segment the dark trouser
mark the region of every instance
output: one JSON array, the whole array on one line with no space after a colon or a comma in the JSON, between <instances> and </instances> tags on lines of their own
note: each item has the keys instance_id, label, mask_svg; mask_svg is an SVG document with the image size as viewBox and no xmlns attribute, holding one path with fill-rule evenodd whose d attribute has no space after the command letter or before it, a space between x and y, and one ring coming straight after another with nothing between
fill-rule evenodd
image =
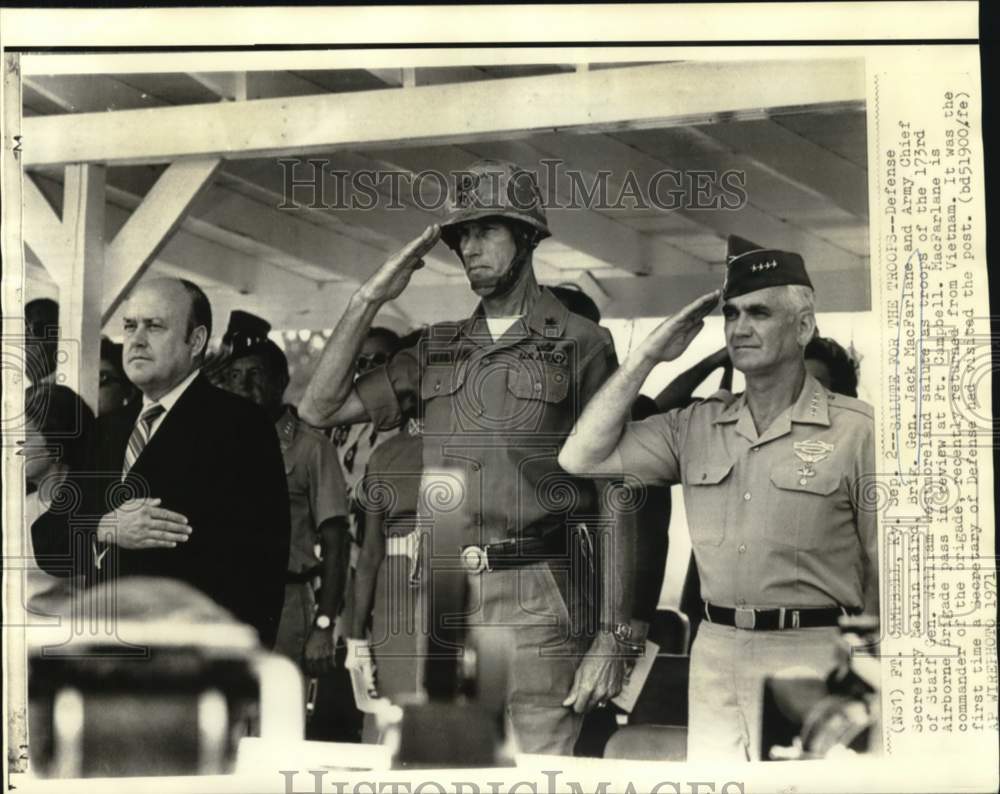
<instances>
[{"instance_id":1,"label":"dark trouser","mask_svg":"<svg viewBox=\"0 0 1000 794\"><path fill-rule=\"evenodd\" d=\"M306 739L319 741L360 742L363 716L356 708L348 672L343 669L342 649L338 654L338 666L336 670L316 677L316 693L313 713L306 721ZM305 645L312 625L315 601L311 583L286 583L285 598L274 651L284 655L302 667ZM308 700L310 675L304 673L304 695Z\"/></svg>"}]
</instances>

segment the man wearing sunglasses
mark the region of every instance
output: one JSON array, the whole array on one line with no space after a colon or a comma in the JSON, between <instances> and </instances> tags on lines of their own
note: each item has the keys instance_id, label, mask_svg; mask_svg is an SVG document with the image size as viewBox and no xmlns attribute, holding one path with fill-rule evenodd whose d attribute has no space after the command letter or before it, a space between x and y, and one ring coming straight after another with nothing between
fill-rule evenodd
<instances>
[{"instance_id":1,"label":"man wearing sunglasses","mask_svg":"<svg viewBox=\"0 0 1000 794\"><path fill-rule=\"evenodd\" d=\"M607 330L571 312L536 281L531 259L536 245L550 235L536 177L513 163L484 159L459 175L453 210L440 226L434 225L390 259L356 291L329 342L299 408L304 419L320 426L369 420L379 429L398 426L407 399L417 399L424 426L424 470L459 470L466 488L455 511L464 536L460 557L469 577L477 625L513 628L507 710L519 748L526 753L571 754L586 711L617 695L623 679L628 642L627 570L617 570L600 605L600 627L594 625L593 523L584 522L602 511L594 482L568 475L558 467L557 453L581 410L616 366L613 342ZM415 347L399 351L389 363L353 380L353 361L379 308L403 293L422 258L441 239L460 259L472 290L482 301L463 323L436 323ZM627 557L615 554L616 565L627 565Z\"/></svg>"}]
</instances>

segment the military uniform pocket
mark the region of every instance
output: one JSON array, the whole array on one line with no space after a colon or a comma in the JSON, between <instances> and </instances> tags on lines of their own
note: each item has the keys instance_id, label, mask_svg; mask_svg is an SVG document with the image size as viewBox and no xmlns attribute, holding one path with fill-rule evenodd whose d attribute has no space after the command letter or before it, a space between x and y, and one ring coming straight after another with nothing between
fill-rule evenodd
<instances>
[{"instance_id":1,"label":"military uniform pocket","mask_svg":"<svg viewBox=\"0 0 1000 794\"><path fill-rule=\"evenodd\" d=\"M777 466L771 471L770 478L772 486L769 496L765 536L767 540L777 545L806 550L814 550L821 547L831 528L825 525L831 510L830 499L847 498L845 493L841 493L843 479L838 471L807 469L798 461Z\"/></svg>"},{"instance_id":2,"label":"military uniform pocket","mask_svg":"<svg viewBox=\"0 0 1000 794\"><path fill-rule=\"evenodd\" d=\"M728 507L727 498L728 486L734 462L724 462L694 461L688 465L684 480L685 507L692 544L696 546L701 545L718 546L724 541Z\"/></svg>"}]
</instances>

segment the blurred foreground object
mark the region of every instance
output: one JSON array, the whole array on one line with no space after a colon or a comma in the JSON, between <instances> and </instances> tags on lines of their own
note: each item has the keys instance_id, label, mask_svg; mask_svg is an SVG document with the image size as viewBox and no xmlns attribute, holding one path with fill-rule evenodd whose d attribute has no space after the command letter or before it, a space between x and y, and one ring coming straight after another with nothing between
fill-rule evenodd
<instances>
[{"instance_id":1,"label":"blurred foreground object","mask_svg":"<svg viewBox=\"0 0 1000 794\"><path fill-rule=\"evenodd\" d=\"M422 665L421 691L414 695L401 695L393 708L373 708L385 732L385 743L392 749L394 768L464 768L505 766L514 764L505 721L511 639L509 630L493 625L481 625L483 616L472 611L481 608L470 594L470 581L461 557L465 527L453 501L442 494L458 499L465 491L464 473L457 469L425 470L420 485L421 523L427 519L431 540L427 556L427 575L420 578L429 617L429 628L420 636L417 663ZM354 674L356 691L360 675Z\"/></svg>"},{"instance_id":2,"label":"blurred foreground object","mask_svg":"<svg viewBox=\"0 0 1000 794\"><path fill-rule=\"evenodd\" d=\"M840 619L841 634L836 649L837 664L824 680L811 675L797 676L793 671L766 679L763 706L762 759L767 760L797 760L827 758L856 753L879 753L881 739L879 689L878 620L867 615Z\"/></svg>"},{"instance_id":3,"label":"blurred foreground object","mask_svg":"<svg viewBox=\"0 0 1000 794\"><path fill-rule=\"evenodd\" d=\"M69 643L45 646L42 633L29 646L29 743L33 772L46 777L100 777L221 774L233 771L239 739L246 736L295 741L303 738L302 681L296 666L288 660L260 649L256 632L188 584L168 579L133 577L86 590L64 604L61 619L80 621L89 604L112 603L118 605L107 631L74 632Z\"/></svg>"}]
</instances>

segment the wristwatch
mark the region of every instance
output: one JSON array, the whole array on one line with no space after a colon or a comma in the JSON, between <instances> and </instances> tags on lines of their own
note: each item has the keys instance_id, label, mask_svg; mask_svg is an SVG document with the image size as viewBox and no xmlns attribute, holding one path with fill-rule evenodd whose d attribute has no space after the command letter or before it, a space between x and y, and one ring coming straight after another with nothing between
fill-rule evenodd
<instances>
[{"instance_id":1,"label":"wristwatch","mask_svg":"<svg viewBox=\"0 0 1000 794\"><path fill-rule=\"evenodd\" d=\"M314 626L322 630L326 630L330 628L332 624L331 618L327 615L323 614L317 614L314 620Z\"/></svg>"},{"instance_id":2,"label":"wristwatch","mask_svg":"<svg viewBox=\"0 0 1000 794\"><path fill-rule=\"evenodd\" d=\"M624 644L628 644L632 643L632 629L629 623L615 623L613 624L601 624L600 629L605 632L612 634L617 641Z\"/></svg>"},{"instance_id":3,"label":"wristwatch","mask_svg":"<svg viewBox=\"0 0 1000 794\"><path fill-rule=\"evenodd\" d=\"M611 634L619 646L631 654L640 654L644 648L644 643L633 637L633 631L630 623L617 623L613 624L601 624L601 630Z\"/></svg>"}]
</instances>

